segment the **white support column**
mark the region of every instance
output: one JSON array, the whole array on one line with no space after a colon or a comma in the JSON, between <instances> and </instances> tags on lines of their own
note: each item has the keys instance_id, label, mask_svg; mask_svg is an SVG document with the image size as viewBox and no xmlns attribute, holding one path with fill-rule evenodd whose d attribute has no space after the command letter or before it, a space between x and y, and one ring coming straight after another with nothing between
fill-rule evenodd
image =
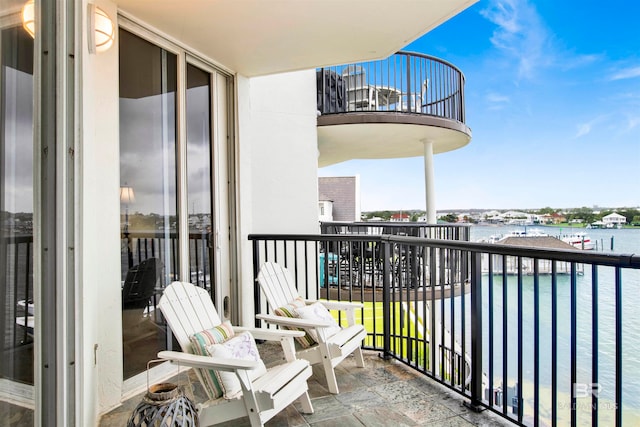
<instances>
[{"instance_id":1,"label":"white support column","mask_svg":"<svg viewBox=\"0 0 640 427\"><path fill-rule=\"evenodd\" d=\"M426 215L428 224L436 224L437 220L436 218L435 197L434 172L433 159L433 143L429 140L424 140L424 163L426 204Z\"/></svg>"}]
</instances>

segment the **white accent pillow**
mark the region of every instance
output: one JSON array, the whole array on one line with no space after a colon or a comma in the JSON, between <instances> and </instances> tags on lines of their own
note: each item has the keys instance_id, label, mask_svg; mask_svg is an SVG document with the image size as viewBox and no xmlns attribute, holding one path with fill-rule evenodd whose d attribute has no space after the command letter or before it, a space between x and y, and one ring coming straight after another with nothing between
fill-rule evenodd
<instances>
[{"instance_id":1,"label":"white accent pillow","mask_svg":"<svg viewBox=\"0 0 640 427\"><path fill-rule=\"evenodd\" d=\"M207 347L208 354L213 357L254 361L259 362L259 367L253 370L249 370L249 376L252 381L260 377L265 374L267 370L260 356L254 339L250 332L246 331L237 335L230 339L220 344L213 344ZM225 399L232 399L238 397L242 390L239 379L234 372L216 371Z\"/></svg>"},{"instance_id":2,"label":"white accent pillow","mask_svg":"<svg viewBox=\"0 0 640 427\"><path fill-rule=\"evenodd\" d=\"M316 302L304 307L294 308L299 318L325 323L330 323L331 326L325 328L325 338L329 338L339 332L341 328L327 309L320 302ZM308 330L308 332L313 339L317 342L319 342L316 330Z\"/></svg>"}]
</instances>

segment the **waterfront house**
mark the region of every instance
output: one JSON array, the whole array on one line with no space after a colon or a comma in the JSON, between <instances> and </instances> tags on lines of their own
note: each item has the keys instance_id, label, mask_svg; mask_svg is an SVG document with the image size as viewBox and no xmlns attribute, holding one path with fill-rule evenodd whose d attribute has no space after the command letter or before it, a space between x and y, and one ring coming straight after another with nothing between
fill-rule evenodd
<instances>
[{"instance_id":1,"label":"waterfront house","mask_svg":"<svg viewBox=\"0 0 640 427\"><path fill-rule=\"evenodd\" d=\"M605 227L608 228L616 227L622 225L626 224L627 221L625 216L619 214L615 212L612 213L607 215L602 218L602 222L603 222Z\"/></svg>"},{"instance_id":2,"label":"waterfront house","mask_svg":"<svg viewBox=\"0 0 640 427\"><path fill-rule=\"evenodd\" d=\"M400 212L401 213L395 213L391 215L390 220L390 221L395 222L409 222L410 220L410 216L409 214Z\"/></svg>"}]
</instances>

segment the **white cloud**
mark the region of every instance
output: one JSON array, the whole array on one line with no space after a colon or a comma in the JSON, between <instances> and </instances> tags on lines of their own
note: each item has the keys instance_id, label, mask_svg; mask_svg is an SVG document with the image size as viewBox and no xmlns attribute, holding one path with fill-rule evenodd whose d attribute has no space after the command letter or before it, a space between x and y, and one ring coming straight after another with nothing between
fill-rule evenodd
<instances>
[{"instance_id":1,"label":"white cloud","mask_svg":"<svg viewBox=\"0 0 640 427\"><path fill-rule=\"evenodd\" d=\"M569 70L588 66L603 59L603 54L578 54L574 51L563 46L561 41L557 40L555 35L547 26L533 4L528 0L490 0L488 6L480 12L482 16L497 26L490 39L492 44L509 60L516 64L518 78L527 79L532 79L536 77L538 70L552 67L564 70ZM631 71L640 72L636 69Z\"/></svg>"},{"instance_id":2,"label":"white cloud","mask_svg":"<svg viewBox=\"0 0 640 427\"><path fill-rule=\"evenodd\" d=\"M486 98L488 102L493 103L506 103L510 102L510 98L508 96L499 94L497 93L489 93Z\"/></svg>"},{"instance_id":3,"label":"white cloud","mask_svg":"<svg viewBox=\"0 0 640 427\"><path fill-rule=\"evenodd\" d=\"M486 100L489 105L488 108L491 110L499 110L505 107L510 102L510 98L508 96L493 92L486 94Z\"/></svg>"},{"instance_id":4,"label":"white cloud","mask_svg":"<svg viewBox=\"0 0 640 427\"><path fill-rule=\"evenodd\" d=\"M618 80L634 78L640 77L640 66L635 66L637 67L632 67L624 69L619 70L610 76L611 81L612 80Z\"/></svg>"},{"instance_id":5,"label":"white cloud","mask_svg":"<svg viewBox=\"0 0 640 427\"><path fill-rule=\"evenodd\" d=\"M628 117L627 124L627 130L631 130L635 128L639 125L640 125L640 116L635 116L637 117Z\"/></svg>"},{"instance_id":6,"label":"white cloud","mask_svg":"<svg viewBox=\"0 0 640 427\"><path fill-rule=\"evenodd\" d=\"M605 114L597 117L587 122L583 123L579 123L577 126L577 130L576 134L573 138L579 138L588 134L597 126L603 123L607 124L606 123L611 121L611 114Z\"/></svg>"},{"instance_id":7,"label":"white cloud","mask_svg":"<svg viewBox=\"0 0 640 427\"><path fill-rule=\"evenodd\" d=\"M549 49L544 48L548 43L549 36L546 28L543 24L535 8L524 0L492 0L488 7L481 11L482 16L497 25L491 37L492 44L506 55L517 62L519 76L525 78L533 78L536 68L549 62Z\"/></svg>"},{"instance_id":8,"label":"white cloud","mask_svg":"<svg viewBox=\"0 0 640 427\"><path fill-rule=\"evenodd\" d=\"M585 123L581 124L578 124L577 128L578 128L575 138L578 138L582 136L586 135L590 133L592 128L592 124L590 123Z\"/></svg>"}]
</instances>

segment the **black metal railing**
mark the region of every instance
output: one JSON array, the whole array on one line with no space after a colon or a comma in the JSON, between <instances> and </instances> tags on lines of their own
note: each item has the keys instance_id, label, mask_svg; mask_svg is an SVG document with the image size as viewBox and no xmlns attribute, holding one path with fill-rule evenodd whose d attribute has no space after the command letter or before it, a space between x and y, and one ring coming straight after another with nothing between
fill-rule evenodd
<instances>
[{"instance_id":1,"label":"black metal railing","mask_svg":"<svg viewBox=\"0 0 640 427\"><path fill-rule=\"evenodd\" d=\"M422 222L400 222L378 221L368 221L366 222L321 222L320 225L321 234L355 234L378 235L399 235L436 239L470 241L470 225L466 224L429 224Z\"/></svg>"},{"instance_id":2,"label":"black metal railing","mask_svg":"<svg viewBox=\"0 0 640 427\"><path fill-rule=\"evenodd\" d=\"M624 375L635 368L622 358L622 342L637 333L636 326L623 323L623 314L634 310L632 294L640 281L640 257L567 250L541 249L393 235L325 234L321 235L252 235L255 278L262 262L269 261L279 262L292 272L301 296L364 302L359 319L369 331L364 346L401 361L460 394L471 408L491 410L518 425L622 425L626 411L640 413L640 398L631 391L623 391ZM254 294L256 313L268 311L256 283Z\"/></svg>"},{"instance_id":3,"label":"black metal railing","mask_svg":"<svg viewBox=\"0 0 640 427\"><path fill-rule=\"evenodd\" d=\"M464 94L464 76L458 68L443 60L427 55L401 51L383 60L365 62L321 68L317 72L318 111L322 114L328 114L352 112L395 112L425 114L465 123Z\"/></svg>"}]
</instances>

